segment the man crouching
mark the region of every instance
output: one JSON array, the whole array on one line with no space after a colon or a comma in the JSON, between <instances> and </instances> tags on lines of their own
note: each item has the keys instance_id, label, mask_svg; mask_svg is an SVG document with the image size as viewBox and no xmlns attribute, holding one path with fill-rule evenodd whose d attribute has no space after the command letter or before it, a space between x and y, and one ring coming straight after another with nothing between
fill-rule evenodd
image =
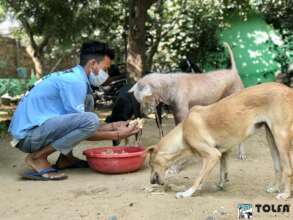
<instances>
[{"instance_id":1,"label":"man crouching","mask_svg":"<svg viewBox=\"0 0 293 220\"><path fill-rule=\"evenodd\" d=\"M107 71L114 56L114 52L108 48L106 44L98 42L90 42L82 45L80 53L80 64L68 70L57 72L47 75L35 83L35 85L21 99L14 114L9 128L9 132L13 137L12 145L22 151L28 154L25 160L26 164L32 168L32 172L24 173L22 176L27 179L38 180L59 180L67 178L64 174L58 173L58 169L71 168L78 168L87 166L87 163L74 157L71 150L80 142L84 140L117 140L127 137L136 133L140 130L135 123L129 127L127 122L118 122L105 125L100 125L98 117L95 113L89 112L85 112L85 108L84 104L87 96L91 94L91 85L97 87L104 83L108 77ZM48 156L57 150L61 153L54 168L48 163Z\"/></svg>"}]
</instances>

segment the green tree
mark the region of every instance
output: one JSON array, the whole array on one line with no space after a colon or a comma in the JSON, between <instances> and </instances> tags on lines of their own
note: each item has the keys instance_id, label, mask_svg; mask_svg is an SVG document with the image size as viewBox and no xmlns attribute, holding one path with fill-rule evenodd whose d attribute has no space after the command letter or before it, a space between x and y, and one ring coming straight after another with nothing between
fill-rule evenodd
<instances>
[{"instance_id":1,"label":"green tree","mask_svg":"<svg viewBox=\"0 0 293 220\"><path fill-rule=\"evenodd\" d=\"M222 46L223 45L218 45L218 33L226 25L224 17L231 13L237 13L244 18L253 9L247 0L243 1L237 0L201 0L197 1L189 0L165 0L163 6L163 13L160 19L162 25L160 35L162 40L159 42L158 51L154 57L152 69L155 71L165 71L177 69L179 61L187 57L191 58L202 69L204 69L204 65L210 60L209 55L211 52L220 51Z\"/></svg>"},{"instance_id":2,"label":"green tree","mask_svg":"<svg viewBox=\"0 0 293 220\"><path fill-rule=\"evenodd\" d=\"M39 1L29 0L6 0L1 3L21 22L21 30L25 35L27 50L34 63L37 76L40 77L44 70L44 64L46 55L54 53L54 48L59 48L58 52L65 51L69 48L76 48L79 42L86 38L89 38L99 34L98 30L102 26L106 26L111 27L111 20L117 14L109 9L108 5L115 4L114 0L105 1L105 0L98 1L94 0L58 0L54 1L46 0Z\"/></svg>"},{"instance_id":3,"label":"green tree","mask_svg":"<svg viewBox=\"0 0 293 220\"><path fill-rule=\"evenodd\" d=\"M2 22L5 18L5 10L4 6L0 4L0 22Z\"/></svg>"},{"instance_id":4,"label":"green tree","mask_svg":"<svg viewBox=\"0 0 293 220\"><path fill-rule=\"evenodd\" d=\"M44 64L48 60L56 59L57 63L47 71L54 70L62 59L69 54L76 54L82 42L89 39L97 39L106 42L114 48L117 54L117 62L127 62L127 68L130 79L136 80L149 71L164 71L176 68L179 61L187 55L202 68L209 59L209 53L219 50L217 35L221 28L225 27L225 16L231 13L237 13L245 19L246 15L252 11L259 11L267 17L269 22L281 30L284 36L292 34L292 1L286 0L282 1L270 0L200 0L196 1L192 0L88 0L41 0L37 1L31 0L0 0L0 5L13 14L21 22L21 28L18 32L21 39L25 39L28 51L34 61L38 76L44 72Z\"/></svg>"},{"instance_id":5,"label":"green tree","mask_svg":"<svg viewBox=\"0 0 293 220\"><path fill-rule=\"evenodd\" d=\"M258 0L260 1L255 1L255 5L258 10L265 16L267 22L271 24L278 30L282 37L284 42L282 46L274 48L278 51L278 55L275 60L281 64L281 69L283 73L287 72L289 64L293 62L293 21L292 23L293 17L293 0L281 0L283 1L277 0Z\"/></svg>"}]
</instances>

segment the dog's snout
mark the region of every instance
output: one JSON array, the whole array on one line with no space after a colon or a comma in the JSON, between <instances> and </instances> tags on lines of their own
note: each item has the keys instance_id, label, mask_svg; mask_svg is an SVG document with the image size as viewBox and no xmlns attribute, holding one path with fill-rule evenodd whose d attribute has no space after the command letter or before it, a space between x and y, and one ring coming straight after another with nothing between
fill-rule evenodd
<instances>
[{"instance_id":1,"label":"dog's snout","mask_svg":"<svg viewBox=\"0 0 293 220\"><path fill-rule=\"evenodd\" d=\"M159 182L160 182L158 173L154 173L151 179L150 183L153 184L159 184Z\"/></svg>"}]
</instances>

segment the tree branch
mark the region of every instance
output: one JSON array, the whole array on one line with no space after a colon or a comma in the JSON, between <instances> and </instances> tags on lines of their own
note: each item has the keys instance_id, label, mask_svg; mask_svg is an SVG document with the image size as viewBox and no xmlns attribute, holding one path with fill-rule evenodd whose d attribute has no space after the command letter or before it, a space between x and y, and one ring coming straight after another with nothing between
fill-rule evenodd
<instances>
[{"instance_id":1,"label":"tree branch","mask_svg":"<svg viewBox=\"0 0 293 220\"><path fill-rule=\"evenodd\" d=\"M151 7L151 5L158 1L159 0L146 0L146 3L145 3L147 7L147 9Z\"/></svg>"},{"instance_id":2,"label":"tree branch","mask_svg":"<svg viewBox=\"0 0 293 220\"><path fill-rule=\"evenodd\" d=\"M146 56L147 60L147 65L149 69L151 69L153 57L157 50L162 38L162 29L163 23L162 19L163 11L163 1L161 0L159 0L157 9L159 16L159 20L158 22L154 22L156 27L156 37L150 39L152 40L152 41L149 52L148 53Z\"/></svg>"},{"instance_id":3,"label":"tree branch","mask_svg":"<svg viewBox=\"0 0 293 220\"><path fill-rule=\"evenodd\" d=\"M37 45L35 41L33 36L33 32L27 19L26 19L21 15L19 15L18 18L22 24L23 28L24 26L25 31L29 38L31 47L35 50L37 50ZM20 11L20 7L19 3L18 5L16 0L7 0L8 5L13 9L16 14Z\"/></svg>"},{"instance_id":4,"label":"tree branch","mask_svg":"<svg viewBox=\"0 0 293 220\"><path fill-rule=\"evenodd\" d=\"M51 38L50 34L49 34L44 37L42 42L40 43L39 48L40 49L38 49L40 54L43 53L44 48L48 45L49 41Z\"/></svg>"},{"instance_id":5,"label":"tree branch","mask_svg":"<svg viewBox=\"0 0 293 220\"><path fill-rule=\"evenodd\" d=\"M161 37L164 38L174 27L176 23L180 20L180 16L177 16L175 20L173 20L172 25L171 23L170 28L165 31L161 34ZM186 7L187 0L183 0L182 6L181 8L181 12L180 10L179 14L182 14L183 11Z\"/></svg>"},{"instance_id":6,"label":"tree branch","mask_svg":"<svg viewBox=\"0 0 293 220\"><path fill-rule=\"evenodd\" d=\"M37 50L37 45L35 41L33 32L27 20L22 17L19 18L19 19L21 22L25 30L27 35L28 35L30 42L30 43L33 48L33 49Z\"/></svg>"}]
</instances>

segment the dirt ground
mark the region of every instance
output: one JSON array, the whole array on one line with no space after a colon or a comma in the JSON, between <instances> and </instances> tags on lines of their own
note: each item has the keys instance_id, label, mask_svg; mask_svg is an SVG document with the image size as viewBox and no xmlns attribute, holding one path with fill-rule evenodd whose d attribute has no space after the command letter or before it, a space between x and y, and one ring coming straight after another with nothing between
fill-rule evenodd
<instances>
[{"instance_id":1,"label":"dirt ground","mask_svg":"<svg viewBox=\"0 0 293 220\"><path fill-rule=\"evenodd\" d=\"M25 220L40 219L47 220L56 219L73 220L77 219L110 220L150 220L173 220L177 219L200 220L237 219L237 203L249 203L253 205L253 219L293 219L293 210L292 206L289 214L256 212L255 204L293 204L293 198L286 201L278 201L273 194L266 193L265 188L273 178L272 162L266 142L263 138L264 132L260 130L256 135L248 139L245 144L249 160L243 161L238 160L236 154L236 147L229 160L229 174L230 180L224 191L219 191L216 186L218 179L218 166L212 173L200 193L191 198L183 199L176 199L173 191L157 193L151 193L144 190L149 184L150 171L147 167L137 172L120 175L104 175L88 169L68 170L64 172L70 176L67 180L56 182L23 181L19 178L19 174L30 169L23 163L25 155L16 149L10 147L8 138L1 139L0 146L0 219L11 220L18 219ZM172 183L190 186L200 167L200 162L196 160L175 177L169 178ZM145 147L158 142L159 136L153 120L147 119L143 134L142 142ZM92 147L110 145L111 141L101 142L83 142L75 148L75 154L83 159L82 150ZM163 129L168 132L173 126L173 119L164 119ZM49 159L52 163L56 160L57 154L55 154Z\"/></svg>"}]
</instances>

